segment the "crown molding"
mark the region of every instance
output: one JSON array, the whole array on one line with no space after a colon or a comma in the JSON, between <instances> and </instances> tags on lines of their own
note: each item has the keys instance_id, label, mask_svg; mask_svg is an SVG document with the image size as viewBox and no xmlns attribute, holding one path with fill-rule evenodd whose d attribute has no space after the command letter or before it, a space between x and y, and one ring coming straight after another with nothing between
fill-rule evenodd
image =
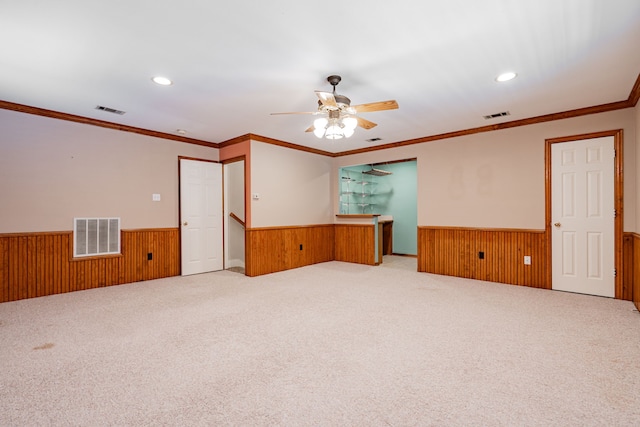
<instances>
[{"instance_id":1,"label":"crown molding","mask_svg":"<svg viewBox=\"0 0 640 427\"><path fill-rule=\"evenodd\" d=\"M51 118L85 124L116 130L176 141L186 143L204 146L212 148L219 148L219 144L172 134L154 131L115 123L56 111L0 100L0 109L4 109Z\"/></svg>"},{"instance_id":2,"label":"crown molding","mask_svg":"<svg viewBox=\"0 0 640 427\"><path fill-rule=\"evenodd\" d=\"M394 148L428 142L481 133L547 122L612 111L631 107L629 100L625 100L606 104L544 115L530 118L511 121L469 129L450 132L408 140L341 152L334 154L337 157Z\"/></svg>"},{"instance_id":3,"label":"crown molding","mask_svg":"<svg viewBox=\"0 0 640 427\"><path fill-rule=\"evenodd\" d=\"M635 107L637 104L640 98L640 74L639 74L627 100L627 103L628 101L630 107Z\"/></svg>"},{"instance_id":4,"label":"crown molding","mask_svg":"<svg viewBox=\"0 0 640 427\"><path fill-rule=\"evenodd\" d=\"M249 140L257 141L270 144L288 148L320 155L331 157L336 157L335 153L303 146L280 140L250 133L219 143L219 147L222 148Z\"/></svg>"},{"instance_id":5,"label":"crown molding","mask_svg":"<svg viewBox=\"0 0 640 427\"><path fill-rule=\"evenodd\" d=\"M635 107L640 99L640 73L626 100L533 117L474 128L450 132L353 150L334 153L250 133L246 134L218 143L211 142L160 132L64 113L0 100L0 109L10 110L52 118L97 126L116 130L134 133L214 148L222 148L249 140L253 140L297 150L332 157L338 157L388 149L463 136L559 120Z\"/></svg>"}]
</instances>

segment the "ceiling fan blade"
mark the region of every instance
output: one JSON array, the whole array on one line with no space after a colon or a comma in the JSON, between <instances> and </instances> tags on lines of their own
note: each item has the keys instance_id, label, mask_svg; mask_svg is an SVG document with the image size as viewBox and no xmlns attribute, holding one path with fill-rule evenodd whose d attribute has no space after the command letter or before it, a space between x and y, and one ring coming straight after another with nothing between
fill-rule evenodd
<instances>
[{"instance_id":1,"label":"ceiling fan blade","mask_svg":"<svg viewBox=\"0 0 640 427\"><path fill-rule=\"evenodd\" d=\"M333 94L329 92L319 91L315 91L316 94L324 106L329 107L333 107L337 109L338 107L335 98Z\"/></svg>"},{"instance_id":2,"label":"ceiling fan blade","mask_svg":"<svg viewBox=\"0 0 640 427\"><path fill-rule=\"evenodd\" d=\"M360 117L356 117L356 118L358 122L358 126L359 126L365 129L370 129L376 126L377 126L377 124L373 122L367 120Z\"/></svg>"},{"instance_id":3,"label":"ceiling fan blade","mask_svg":"<svg viewBox=\"0 0 640 427\"><path fill-rule=\"evenodd\" d=\"M315 129L314 125L311 125L310 127L305 130L305 132L313 132Z\"/></svg>"},{"instance_id":4,"label":"ceiling fan blade","mask_svg":"<svg viewBox=\"0 0 640 427\"><path fill-rule=\"evenodd\" d=\"M363 104L352 106L358 113L379 111L397 109L399 108L397 102L394 100L385 101Z\"/></svg>"},{"instance_id":5,"label":"ceiling fan blade","mask_svg":"<svg viewBox=\"0 0 640 427\"><path fill-rule=\"evenodd\" d=\"M314 115L320 113L316 111L317 112L282 112L270 113L270 115L282 115L299 114L309 114Z\"/></svg>"}]
</instances>

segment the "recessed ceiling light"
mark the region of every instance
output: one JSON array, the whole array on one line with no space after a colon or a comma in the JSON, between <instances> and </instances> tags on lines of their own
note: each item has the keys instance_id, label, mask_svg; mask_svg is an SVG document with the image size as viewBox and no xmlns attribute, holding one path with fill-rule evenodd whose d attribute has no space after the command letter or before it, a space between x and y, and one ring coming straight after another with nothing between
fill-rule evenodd
<instances>
[{"instance_id":1,"label":"recessed ceiling light","mask_svg":"<svg viewBox=\"0 0 640 427\"><path fill-rule=\"evenodd\" d=\"M188 132L186 130L182 129L176 129L176 133L181 134L179 135L184 135Z\"/></svg>"},{"instance_id":2,"label":"recessed ceiling light","mask_svg":"<svg viewBox=\"0 0 640 427\"><path fill-rule=\"evenodd\" d=\"M169 79L165 77L160 76L156 76L152 78L152 81L156 83L157 84L166 86L171 85L172 85L173 82Z\"/></svg>"},{"instance_id":3,"label":"recessed ceiling light","mask_svg":"<svg viewBox=\"0 0 640 427\"><path fill-rule=\"evenodd\" d=\"M514 72L506 72L497 76L495 80L498 82L505 82L513 79L517 77L517 74Z\"/></svg>"}]
</instances>

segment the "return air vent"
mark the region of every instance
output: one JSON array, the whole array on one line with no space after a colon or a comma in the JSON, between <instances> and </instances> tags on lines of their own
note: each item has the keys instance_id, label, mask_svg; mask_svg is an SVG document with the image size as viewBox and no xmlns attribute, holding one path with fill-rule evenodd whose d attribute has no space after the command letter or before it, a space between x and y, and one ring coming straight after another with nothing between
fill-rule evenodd
<instances>
[{"instance_id":1,"label":"return air vent","mask_svg":"<svg viewBox=\"0 0 640 427\"><path fill-rule=\"evenodd\" d=\"M95 109L111 113L120 115L124 115L126 113L123 111L119 110L108 107L98 105L98 106L95 107Z\"/></svg>"},{"instance_id":2,"label":"return air vent","mask_svg":"<svg viewBox=\"0 0 640 427\"><path fill-rule=\"evenodd\" d=\"M92 256L108 254L120 254L120 218L74 218L74 257Z\"/></svg>"},{"instance_id":3,"label":"return air vent","mask_svg":"<svg viewBox=\"0 0 640 427\"><path fill-rule=\"evenodd\" d=\"M506 111L507 112L502 112L488 115L482 116L487 120L505 116L509 116L510 114L510 112Z\"/></svg>"}]
</instances>

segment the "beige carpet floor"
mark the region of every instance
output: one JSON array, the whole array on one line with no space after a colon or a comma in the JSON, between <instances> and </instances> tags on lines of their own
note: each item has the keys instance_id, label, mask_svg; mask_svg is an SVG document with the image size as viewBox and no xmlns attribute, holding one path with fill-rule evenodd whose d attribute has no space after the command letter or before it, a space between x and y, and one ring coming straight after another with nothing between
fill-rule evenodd
<instances>
[{"instance_id":1,"label":"beige carpet floor","mask_svg":"<svg viewBox=\"0 0 640 427\"><path fill-rule=\"evenodd\" d=\"M415 271L415 258L386 257L383 265L377 267L331 262L254 278L228 271L159 280L0 304L0 426L155 426L160 425L227 426L640 426L640 316L630 302L419 273Z\"/></svg>"}]
</instances>

